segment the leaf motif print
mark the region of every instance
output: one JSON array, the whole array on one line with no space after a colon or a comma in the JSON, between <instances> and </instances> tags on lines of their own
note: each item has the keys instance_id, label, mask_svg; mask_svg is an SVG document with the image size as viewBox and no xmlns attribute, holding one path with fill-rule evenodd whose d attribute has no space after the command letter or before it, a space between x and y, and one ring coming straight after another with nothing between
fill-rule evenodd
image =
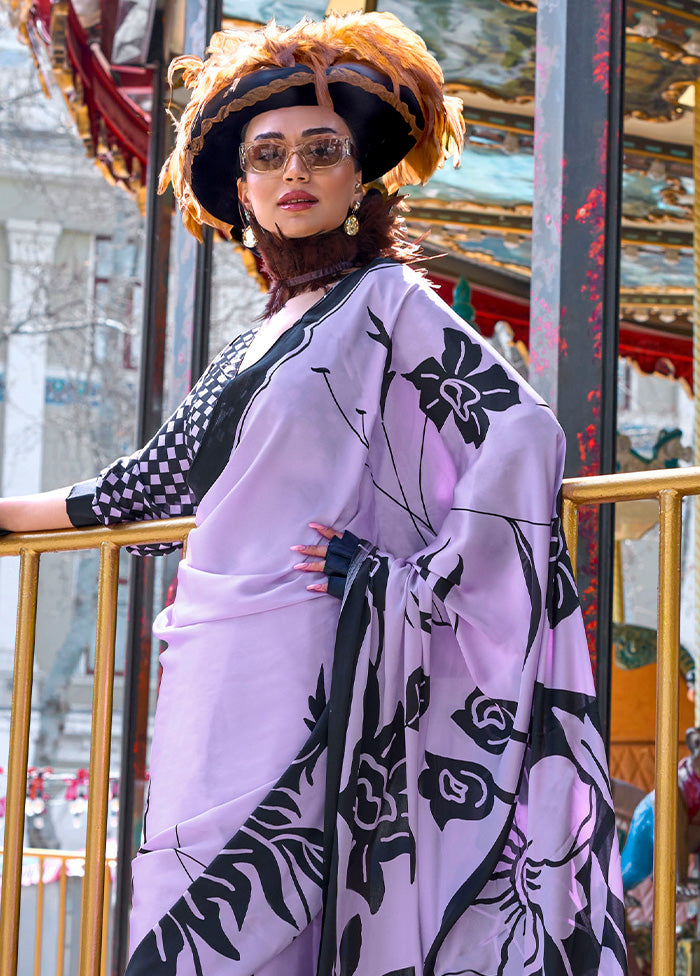
<instances>
[{"instance_id":1,"label":"leaf motif print","mask_svg":"<svg viewBox=\"0 0 700 976\"><path fill-rule=\"evenodd\" d=\"M579 606L579 598L573 571L563 530L561 518L557 515L552 522L550 546L548 587L547 596L547 611L549 622L552 628L572 614Z\"/></svg>"},{"instance_id":2,"label":"leaf motif print","mask_svg":"<svg viewBox=\"0 0 700 976\"><path fill-rule=\"evenodd\" d=\"M304 719L306 725L312 732L315 725L319 720L326 706L327 702L325 687L325 681L324 668L322 664L319 674L315 694L308 699L309 711L309 717Z\"/></svg>"},{"instance_id":3,"label":"leaf motif print","mask_svg":"<svg viewBox=\"0 0 700 976\"><path fill-rule=\"evenodd\" d=\"M434 558L451 544L452 539L447 539L441 548L433 552L424 554L417 559L417 564L420 569L420 576L429 581L431 573L436 578L432 586L433 592L438 600L444 601L452 589L460 584L464 568L464 562L461 555L457 553L457 562L451 571L444 577L429 567Z\"/></svg>"},{"instance_id":4,"label":"leaf motif print","mask_svg":"<svg viewBox=\"0 0 700 976\"><path fill-rule=\"evenodd\" d=\"M506 518L513 532L530 600L530 620L527 644L524 660L526 662L534 643L540 624L542 610L542 593L536 570L532 547L522 528L515 519Z\"/></svg>"},{"instance_id":5,"label":"leaf motif print","mask_svg":"<svg viewBox=\"0 0 700 976\"><path fill-rule=\"evenodd\" d=\"M367 310L370 318L376 329L376 333L367 332L368 336L383 345L387 350L386 354L379 402L380 410L380 414L384 416L387 395L392 382L396 374L395 370L391 370L392 354L392 343L381 319L368 308Z\"/></svg>"},{"instance_id":6,"label":"leaf motif print","mask_svg":"<svg viewBox=\"0 0 700 976\"><path fill-rule=\"evenodd\" d=\"M149 932L144 942L153 944L149 947L153 956L160 962L159 972L164 976L176 976L177 958L184 946L184 939L181 929L168 913L160 922L160 940L157 940L154 931Z\"/></svg>"},{"instance_id":7,"label":"leaf motif print","mask_svg":"<svg viewBox=\"0 0 700 976\"><path fill-rule=\"evenodd\" d=\"M227 935L221 922L221 906L226 903L222 900L223 886L213 879L208 879L193 891L187 891L171 910L170 915L182 929L195 955L196 951L192 934L196 935L223 957L233 960L240 960L240 954ZM236 914L239 927L245 915L245 909L241 910L241 905L247 906L250 896L250 881L240 872L235 872L238 876L243 894L243 899Z\"/></svg>"},{"instance_id":8,"label":"leaf motif print","mask_svg":"<svg viewBox=\"0 0 700 976\"><path fill-rule=\"evenodd\" d=\"M420 719L428 709L430 700L430 679L421 666L412 672L407 681L405 702L406 714L406 727L418 731Z\"/></svg>"},{"instance_id":9,"label":"leaf motif print","mask_svg":"<svg viewBox=\"0 0 700 976\"><path fill-rule=\"evenodd\" d=\"M359 964L362 944L362 926L360 914L355 914L346 925L341 938L339 948L340 976L353 976Z\"/></svg>"},{"instance_id":10,"label":"leaf motif print","mask_svg":"<svg viewBox=\"0 0 700 976\"><path fill-rule=\"evenodd\" d=\"M314 694L308 699L312 714L317 716L309 736L296 758L242 826L166 914L139 944L129 963L129 976L176 975L179 955L189 949L195 974L202 974L200 951L204 945L223 958L238 961L240 954L231 931L233 921L242 931L254 896L297 934L316 914L309 901L321 890L323 879L323 828L307 823L304 805L315 790L323 789L322 777L314 781L314 768L327 748L328 716L323 672L321 668Z\"/></svg>"}]
</instances>

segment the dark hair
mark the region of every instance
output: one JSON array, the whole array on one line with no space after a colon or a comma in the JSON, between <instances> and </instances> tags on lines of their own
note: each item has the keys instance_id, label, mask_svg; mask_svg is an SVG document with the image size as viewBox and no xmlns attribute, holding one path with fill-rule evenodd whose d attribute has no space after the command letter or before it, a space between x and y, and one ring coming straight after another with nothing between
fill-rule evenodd
<instances>
[{"instance_id":1,"label":"dark hair","mask_svg":"<svg viewBox=\"0 0 700 976\"><path fill-rule=\"evenodd\" d=\"M288 238L280 232L274 234L264 230L252 216L250 222L258 241L257 246L262 272L270 280L270 292L263 318L275 314L292 296L329 284L380 257L391 258L402 263L413 263L421 258L420 246L405 238L400 211L406 207L398 195L385 196L376 188L370 188L363 199L357 214L360 228L356 236L348 236L343 225L331 231L302 238Z\"/></svg>"}]
</instances>

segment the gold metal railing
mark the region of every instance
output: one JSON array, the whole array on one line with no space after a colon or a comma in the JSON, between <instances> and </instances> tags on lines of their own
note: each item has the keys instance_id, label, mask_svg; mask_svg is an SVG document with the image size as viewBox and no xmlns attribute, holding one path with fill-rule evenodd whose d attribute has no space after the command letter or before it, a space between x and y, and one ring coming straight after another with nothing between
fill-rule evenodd
<instances>
[{"instance_id":1,"label":"gold metal railing","mask_svg":"<svg viewBox=\"0 0 700 976\"><path fill-rule=\"evenodd\" d=\"M84 867L85 858L83 852L47 849L24 848L23 852L24 858L35 861L37 869L36 892L36 903L34 919L34 940L32 973L36 976L42 976L41 966L45 940L44 925L44 898L46 885L58 883L57 929L55 948L55 976L64 976L64 968L66 952L66 922L68 911L68 891L69 863ZM101 952L100 976L107 976L107 937L111 888L110 866L113 870L116 865L116 857L105 858ZM47 868L56 874L50 880L46 880ZM0 859L5 853L0 846Z\"/></svg>"},{"instance_id":2,"label":"gold metal railing","mask_svg":"<svg viewBox=\"0 0 700 976\"><path fill-rule=\"evenodd\" d=\"M109 776L119 551L125 545L184 540L194 524L194 519L175 519L161 522L146 522L102 528L75 529L10 535L0 539L0 556L20 555L19 593L10 727L2 886L0 898L0 976L17 976L19 922L26 783L29 741L39 565L41 554L49 552L100 549L92 718L85 868L81 904L81 929L78 976L100 976L102 957L107 942L103 939L106 835L108 818Z\"/></svg>"},{"instance_id":3,"label":"gold metal railing","mask_svg":"<svg viewBox=\"0 0 700 976\"><path fill-rule=\"evenodd\" d=\"M581 506L649 499L657 499L659 507L659 585L658 594L655 765L654 895L654 912L652 936L652 970L656 976L673 976L675 967L676 845L679 678L681 558L682 501L685 496L700 494L700 467L675 470L593 477L565 482L562 520L573 563L576 563L578 510Z\"/></svg>"},{"instance_id":4,"label":"gold metal railing","mask_svg":"<svg viewBox=\"0 0 700 976\"><path fill-rule=\"evenodd\" d=\"M119 549L123 546L184 540L195 523L191 518L115 526L10 535L0 539L0 555L20 555L20 587L10 736L2 893L0 903L0 976L16 976L25 789L29 738L37 590L40 554L48 552L100 549L87 834L81 916L79 976L99 976L104 946L105 845L108 808L109 768ZM604 476L564 482L563 522L572 559L576 563L579 509L583 506L656 498L660 511L658 652L656 742L656 817L654 859L653 969L656 976L673 976L675 953L675 862L676 840L679 645L681 546L681 508L683 496L700 494L700 467L677 470Z\"/></svg>"}]
</instances>

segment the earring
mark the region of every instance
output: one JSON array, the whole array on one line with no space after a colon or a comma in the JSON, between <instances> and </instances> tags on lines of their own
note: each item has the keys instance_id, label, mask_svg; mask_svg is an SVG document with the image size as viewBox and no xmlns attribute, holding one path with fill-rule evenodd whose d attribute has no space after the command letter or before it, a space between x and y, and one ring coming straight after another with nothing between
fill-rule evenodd
<instances>
[{"instance_id":1,"label":"earring","mask_svg":"<svg viewBox=\"0 0 700 976\"><path fill-rule=\"evenodd\" d=\"M359 221L356 214L360 206L360 202L356 200L352 205L351 210L343 224L343 229L346 235L351 236L355 236L359 232L360 226Z\"/></svg>"},{"instance_id":2,"label":"earring","mask_svg":"<svg viewBox=\"0 0 700 976\"><path fill-rule=\"evenodd\" d=\"M244 229L242 236L242 242L246 248L253 249L257 244L257 238L253 229L248 222L248 224ZM246 210L244 210L244 216L247 221L250 221L251 217L250 213Z\"/></svg>"}]
</instances>

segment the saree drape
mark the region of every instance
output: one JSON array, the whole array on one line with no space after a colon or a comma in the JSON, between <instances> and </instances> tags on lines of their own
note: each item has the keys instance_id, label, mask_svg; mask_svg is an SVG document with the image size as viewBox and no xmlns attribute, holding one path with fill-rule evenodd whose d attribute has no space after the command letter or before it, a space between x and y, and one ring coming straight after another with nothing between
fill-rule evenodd
<instances>
[{"instance_id":1,"label":"saree drape","mask_svg":"<svg viewBox=\"0 0 700 976\"><path fill-rule=\"evenodd\" d=\"M283 335L261 361L233 378L220 394L189 484L200 500L174 605L158 617L155 632L168 641L154 736L146 839L134 866L133 953L127 974L349 976L621 974L625 969L623 905L614 817L583 626L557 508L563 461L563 435L549 408L411 269L380 259L345 279ZM288 547L315 539L310 520L349 529L363 541L351 564L342 602L306 590Z\"/></svg>"}]
</instances>

